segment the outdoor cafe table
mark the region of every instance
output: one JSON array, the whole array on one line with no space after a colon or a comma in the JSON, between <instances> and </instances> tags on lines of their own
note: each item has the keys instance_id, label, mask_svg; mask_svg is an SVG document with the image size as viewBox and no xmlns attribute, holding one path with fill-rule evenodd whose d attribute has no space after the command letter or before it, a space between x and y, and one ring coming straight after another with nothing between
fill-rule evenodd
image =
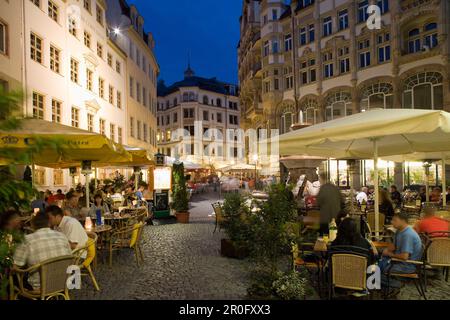
<instances>
[{"instance_id":1,"label":"outdoor cafe table","mask_svg":"<svg viewBox=\"0 0 450 320\"><path fill-rule=\"evenodd\" d=\"M101 251L105 249L104 243L108 240L109 233L113 230L113 227L109 225L102 225L98 226L94 225L96 226L91 226L93 227L85 230L88 232L92 232L96 234L97 234L98 238L97 243L97 247L98 251ZM94 262L94 266L98 265L97 264L97 254Z\"/></svg>"}]
</instances>

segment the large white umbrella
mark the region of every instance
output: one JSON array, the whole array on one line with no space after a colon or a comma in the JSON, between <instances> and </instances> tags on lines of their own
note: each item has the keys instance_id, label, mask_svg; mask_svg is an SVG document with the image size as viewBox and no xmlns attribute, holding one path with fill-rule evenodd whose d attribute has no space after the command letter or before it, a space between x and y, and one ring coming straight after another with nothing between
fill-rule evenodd
<instances>
[{"instance_id":1,"label":"large white umbrella","mask_svg":"<svg viewBox=\"0 0 450 320\"><path fill-rule=\"evenodd\" d=\"M450 151L450 114L443 111L415 110L407 109L390 109L388 110L374 110L327 122L280 136L279 141L280 154L284 156L291 155L303 155L329 157L340 159L374 159L375 183L375 190L379 189L378 172L378 158L399 155L405 155L417 153L430 153ZM375 192L375 214L379 215L379 194ZM376 217L376 229L379 230L378 221Z\"/></svg>"}]
</instances>

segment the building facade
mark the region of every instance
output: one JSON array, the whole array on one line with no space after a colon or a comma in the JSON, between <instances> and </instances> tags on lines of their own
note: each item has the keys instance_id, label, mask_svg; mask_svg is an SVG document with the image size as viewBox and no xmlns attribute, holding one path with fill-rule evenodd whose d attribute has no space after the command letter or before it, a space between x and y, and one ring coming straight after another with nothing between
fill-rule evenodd
<instances>
[{"instance_id":1,"label":"building facade","mask_svg":"<svg viewBox=\"0 0 450 320\"><path fill-rule=\"evenodd\" d=\"M237 131L240 127L240 109L237 85L220 82L216 78L208 79L195 76L194 72L189 66L182 81L167 86L161 81L158 86L158 107L157 122L158 126L157 139L159 152L166 155L195 163L205 168L213 166L217 168L236 163L245 158L244 149L242 141L244 137Z\"/></svg>"},{"instance_id":2,"label":"building facade","mask_svg":"<svg viewBox=\"0 0 450 320\"><path fill-rule=\"evenodd\" d=\"M144 145L128 138L129 122L128 80L130 71L128 67L128 53L116 40L106 18L108 10L107 3L103 0L34 0L32 1L0 1L0 7L0 83L9 90L23 90L25 98L22 115L78 128L104 135L113 141L125 145L139 147ZM68 189L73 181L67 170L52 170L38 167L35 172L35 184L42 189ZM75 179L76 184L83 178L78 175ZM153 96L156 102L156 90L154 86ZM157 128L154 120L152 128ZM152 124L150 118L148 126Z\"/></svg>"},{"instance_id":3,"label":"building facade","mask_svg":"<svg viewBox=\"0 0 450 320\"><path fill-rule=\"evenodd\" d=\"M157 146L156 138L157 80L159 73L159 67L154 52L155 43L151 33L147 33L144 29L144 20L134 5L129 6L124 0L106 0L108 5L107 20L113 31L112 37L122 50L127 53L127 96L123 98L127 101L127 114L126 118L128 131L126 133L129 145L149 150L154 154Z\"/></svg>"},{"instance_id":4,"label":"building facade","mask_svg":"<svg viewBox=\"0 0 450 320\"><path fill-rule=\"evenodd\" d=\"M374 108L418 108L450 111L450 42L449 37L450 2L438 0L391 0L292 0L289 6L283 0L259 1L244 1L244 8L257 5L259 13L262 63L261 112L256 118L261 121L252 121L254 128L277 128L282 134L291 131L294 124L310 125L339 118ZM375 16L367 11L370 5L378 5L381 22L379 26L372 25ZM241 96L243 115L253 110L254 106ZM245 72L240 64L240 81L245 82ZM247 24L242 31L244 38L248 28L253 28ZM403 168L396 166L396 171L401 173ZM246 56L243 50L239 61Z\"/></svg>"}]
</instances>

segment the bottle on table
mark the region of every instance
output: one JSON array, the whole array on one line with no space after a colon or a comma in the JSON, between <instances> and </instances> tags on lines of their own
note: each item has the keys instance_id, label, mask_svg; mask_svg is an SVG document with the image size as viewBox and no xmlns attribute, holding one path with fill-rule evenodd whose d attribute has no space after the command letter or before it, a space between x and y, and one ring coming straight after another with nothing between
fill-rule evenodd
<instances>
[{"instance_id":1,"label":"bottle on table","mask_svg":"<svg viewBox=\"0 0 450 320\"><path fill-rule=\"evenodd\" d=\"M331 223L329 225L329 239L332 243L335 239L336 241L338 230L337 226L336 221L335 219L332 219Z\"/></svg>"}]
</instances>

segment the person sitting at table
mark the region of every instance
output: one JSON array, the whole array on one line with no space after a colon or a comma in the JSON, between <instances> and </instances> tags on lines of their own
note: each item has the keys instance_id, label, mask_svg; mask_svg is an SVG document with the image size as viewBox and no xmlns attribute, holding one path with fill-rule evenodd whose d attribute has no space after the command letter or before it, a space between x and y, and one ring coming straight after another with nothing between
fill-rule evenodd
<instances>
[{"instance_id":1,"label":"person sitting at table","mask_svg":"<svg viewBox=\"0 0 450 320\"><path fill-rule=\"evenodd\" d=\"M56 194L53 195L49 197L48 201L49 205L55 204L59 201L61 201L65 200L65 195L63 193L61 189L58 189Z\"/></svg>"},{"instance_id":2,"label":"person sitting at table","mask_svg":"<svg viewBox=\"0 0 450 320\"><path fill-rule=\"evenodd\" d=\"M63 211L66 216L70 216L78 220L82 220L86 217L82 214L81 209L79 205L79 198L76 192L69 192L66 196L66 203L64 209L63 207Z\"/></svg>"},{"instance_id":3,"label":"person sitting at table","mask_svg":"<svg viewBox=\"0 0 450 320\"><path fill-rule=\"evenodd\" d=\"M408 213L402 212L394 215L392 222L393 226L397 231L394 238L394 243L384 250L382 259L378 262L382 273L382 285L386 286L388 281L387 276L389 272L394 273L399 273L408 274L416 272L416 267L414 264L406 262L407 260L418 261L421 259L423 250L422 241L417 233L408 223ZM399 287L400 283L394 279L390 279L390 286L394 288ZM394 258L405 262L391 264L392 258Z\"/></svg>"},{"instance_id":4,"label":"person sitting at table","mask_svg":"<svg viewBox=\"0 0 450 320\"><path fill-rule=\"evenodd\" d=\"M124 201L124 198L122 194L120 189L118 188L116 188L115 191L115 193L110 196L111 199L113 203L120 203L120 205L123 205Z\"/></svg>"},{"instance_id":5,"label":"person sitting at table","mask_svg":"<svg viewBox=\"0 0 450 320\"><path fill-rule=\"evenodd\" d=\"M145 185L141 184L136 192L135 196L138 201L142 201L145 200L143 194L143 193L145 189Z\"/></svg>"},{"instance_id":6,"label":"person sitting at table","mask_svg":"<svg viewBox=\"0 0 450 320\"><path fill-rule=\"evenodd\" d=\"M45 210L48 205L47 201L45 199L45 193L41 191L37 193L36 198L35 200L31 202L31 209L34 210L45 211Z\"/></svg>"},{"instance_id":7,"label":"person sitting at table","mask_svg":"<svg viewBox=\"0 0 450 320\"><path fill-rule=\"evenodd\" d=\"M4 231L11 232L20 231L22 223L21 222L20 217L18 212L14 210L10 210L0 215L0 231Z\"/></svg>"},{"instance_id":8,"label":"person sitting at table","mask_svg":"<svg viewBox=\"0 0 450 320\"><path fill-rule=\"evenodd\" d=\"M103 198L101 194L99 193L97 193L94 197L94 203L91 207L89 212L89 216L94 219L96 219L97 215L97 210L101 210L101 212L102 216L106 214L110 213L110 211L108 205L105 203Z\"/></svg>"},{"instance_id":9,"label":"person sitting at table","mask_svg":"<svg viewBox=\"0 0 450 320\"><path fill-rule=\"evenodd\" d=\"M442 191L440 187L437 187L433 189L430 195L430 200L431 202L440 203L442 199Z\"/></svg>"},{"instance_id":10,"label":"person sitting at table","mask_svg":"<svg viewBox=\"0 0 450 320\"><path fill-rule=\"evenodd\" d=\"M363 187L359 193L357 194L356 199L358 203L358 204L362 205L364 201L367 205L368 199L368 189L367 187Z\"/></svg>"},{"instance_id":11,"label":"person sitting at table","mask_svg":"<svg viewBox=\"0 0 450 320\"><path fill-rule=\"evenodd\" d=\"M379 211L385 215L385 224L389 224L391 221L395 213L393 204L390 197L389 192L383 189L380 189L379 193L380 199Z\"/></svg>"},{"instance_id":12,"label":"person sitting at table","mask_svg":"<svg viewBox=\"0 0 450 320\"><path fill-rule=\"evenodd\" d=\"M357 224L355 220L350 218L343 219L338 228L337 238L333 241L331 245L331 249L338 247L349 247L347 251L358 253L363 253L365 249L369 255L368 258L368 263L372 265L375 261L375 256L378 254L372 248L372 246L369 241L362 237L360 232L358 232ZM358 248L361 249L363 250L358 250Z\"/></svg>"},{"instance_id":13,"label":"person sitting at table","mask_svg":"<svg viewBox=\"0 0 450 320\"><path fill-rule=\"evenodd\" d=\"M320 176L321 185L319 193L317 197L317 205L319 206L320 216L320 228L319 232L323 235L329 233L329 223L333 220L331 219L336 219L342 208L342 196L340 191L338 187L331 183L325 183L326 179L326 176L322 175Z\"/></svg>"},{"instance_id":14,"label":"person sitting at table","mask_svg":"<svg viewBox=\"0 0 450 320\"><path fill-rule=\"evenodd\" d=\"M419 193L420 198L422 203L423 203L427 202L426 192L426 188L425 187L421 187Z\"/></svg>"},{"instance_id":15,"label":"person sitting at table","mask_svg":"<svg viewBox=\"0 0 450 320\"><path fill-rule=\"evenodd\" d=\"M44 212L39 212L31 219L31 225L35 232L26 236L23 242L16 249L13 260L14 264L13 270L18 268L16 267L30 267L50 259L66 256L70 256L72 253L67 237L60 232L56 231L50 229L49 218L48 214ZM40 277L38 271L28 276L28 282L34 290L38 290L40 287Z\"/></svg>"},{"instance_id":16,"label":"person sitting at table","mask_svg":"<svg viewBox=\"0 0 450 320\"><path fill-rule=\"evenodd\" d=\"M65 216L61 208L57 206L51 206L46 209L46 213L48 214L50 225L52 227L56 230L64 234L67 238L70 244L71 249L74 250L79 249L85 246L88 240L88 237L83 227L78 220L68 216Z\"/></svg>"},{"instance_id":17,"label":"person sitting at table","mask_svg":"<svg viewBox=\"0 0 450 320\"><path fill-rule=\"evenodd\" d=\"M449 231L449 222L436 216L437 209L434 207L424 207L424 215L423 219L419 220L414 227L415 231L420 234L421 233L429 234L433 237L447 236L444 234L440 234L437 232Z\"/></svg>"}]
</instances>

